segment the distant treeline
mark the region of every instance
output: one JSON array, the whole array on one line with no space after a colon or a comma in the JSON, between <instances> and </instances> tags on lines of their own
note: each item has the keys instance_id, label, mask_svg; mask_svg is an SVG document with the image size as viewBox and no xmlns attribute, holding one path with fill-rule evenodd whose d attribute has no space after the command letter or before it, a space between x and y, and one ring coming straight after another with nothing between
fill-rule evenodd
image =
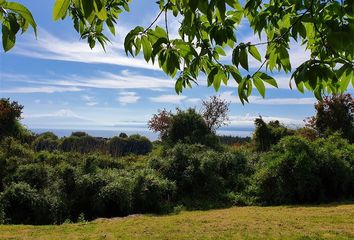
<instances>
[{"instance_id":1,"label":"distant treeline","mask_svg":"<svg viewBox=\"0 0 354 240\"><path fill-rule=\"evenodd\" d=\"M229 145L242 144L251 142L251 137L246 137L232 136L228 136L224 135L222 136L218 136L222 144Z\"/></svg>"},{"instance_id":2,"label":"distant treeline","mask_svg":"<svg viewBox=\"0 0 354 240\"><path fill-rule=\"evenodd\" d=\"M129 154L133 154L144 155L152 151L152 145L151 141L147 138L143 136L137 135L132 135L128 137L125 133L121 133L119 136L111 138L93 137L84 132L73 132L70 137L59 138L54 134L50 132L46 132L38 136L33 143L33 147L36 152L45 151L54 152L52 151L75 152L84 154L89 153L99 153L108 154L114 157L125 156Z\"/></svg>"}]
</instances>

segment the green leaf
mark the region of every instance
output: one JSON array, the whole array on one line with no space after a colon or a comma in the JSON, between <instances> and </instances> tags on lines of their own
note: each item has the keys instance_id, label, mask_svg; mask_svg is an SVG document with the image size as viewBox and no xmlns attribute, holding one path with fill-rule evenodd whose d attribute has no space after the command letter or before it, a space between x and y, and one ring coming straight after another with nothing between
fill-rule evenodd
<instances>
[{"instance_id":1,"label":"green leaf","mask_svg":"<svg viewBox=\"0 0 354 240\"><path fill-rule=\"evenodd\" d=\"M232 76L237 83L240 83L242 81L242 77L239 71L236 67L230 65L226 65L226 68L227 70Z\"/></svg>"},{"instance_id":2,"label":"green leaf","mask_svg":"<svg viewBox=\"0 0 354 240\"><path fill-rule=\"evenodd\" d=\"M340 89L341 93L344 93L348 87L353 75L353 73L350 68L346 68L342 75L341 74L340 81Z\"/></svg>"},{"instance_id":3,"label":"green leaf","mask_svg":"<svg viewBox=\"0 0 354 240\"><path fill-rule=\"evenodd\" d=\"M146 36L142 36L141 41L141 42L143 49L144 57L147 63L150 60L152 51L152 47L150 42Z\"/></svg>"},{"instance_id":4,"label":"green leaf","mask_svg":"<svg viewBox=\"0 0 354 240\"><path fill-rule=\"evenodd\" d=\"M70 0L55 0L53 11L53 20L56 21L64 17L65 16L70 4Z\"/></svg>"},{"instance_id":5,"label":"green leaf","mask_svg":"<svg viewBox=\"0 0 354 240\"><path fill-rule=\"evenodd\" d=\"M267 74L262 72L258 72L256 75L260 78L265 82L277 88L278 88L278 85L275 79Z\"/></svg>"},{"instance_id":6,"label":"green leaf","mask_svg":"<svg viewBox=\"0 0 354 240\"><path fill-rule=\"evenodd\" d=\"M106 20L106 25L107 25L110 31L114 36L115 34L115 28L113 22L109 19Z\"/></svg>"},{"instance_id":7,"label":"green leaf","mask_svg":"<svg viewBox=\"0 0 354 240\"><path fill-rule=\"evenodd\" d=\"M280 61L282 65L285 72L287 72L291 71L291 65L288 52L285 47L281 47L279 50Z\"/></svg>"},{"instance_id":8,"label":"green leaf","mask_svg":"<svg viewBox=\"0 0 354 240\"><path fill-rule=\"evenodd\" d=\"M262 61L261 56L258 50L255 46L251 45L250 45L248 49L249 53L256 59L261 62Z\"/></svg>"},{"instance_id":9,"label":"green leaf","mask_svg":"<svg viewBox=\"0 0 354 240\"><path fill-rule=\"evenodd\" d=\"M175 84L175 90L177 94L178 94L182 93L183 87L183 80L181 76L180 78L178 78Z\"/></svg>"},{"instance_id":10,"label":"green leaf","mask_svg":"<svg viewBox=\"0 0 354 240\"><path fill-rule=\"evenodd\" d=\"M215 80L215 76L217 75L218 71L219 71L217 67L214 67L208 75L208 87L212 85L210 84L213 84Z\"/></svg>"},{"instance_id":11,"label":"green leaf","mask_svg":"<svg viewBox=\"0 0 354 240\"><path fill-rule=\"evenodd\" d=\"M9 51L15 45L16 37L12 32L11 32L9 23L7 22L3 22L2 27L2 36L3 48L5 52Z\"/></svg>"},{"instance_id":12,"label":"green leaf","mask_svg":"<svg viewBox=\"0 0 354 240\"><path fill-rule=\"evenodd\" d=\"M232 62L237 68L240 62L240 49L238 45L233 51L232 58Z\"/></svg>"},{"instance_id":13,"label":"green leaf","mask_svg":"<svg viewBox=\"0 0 354 240\"><path fill-rule=\"evenodd\" d=\"M258 91L264 99L265 95L265 86L262 79L255 75L254 77L253 75L253 80L254 84L256 87Z\"/></svg>"},{"instance_id":14,"label":"green leaf","mask_svg":"<svg viewBox=\"0 0 354 240\"><path fill-rule=\"evenodd\" d=\"M3 7L5 8L13 11L17 13L23 17L32 27L34 30L36 37L37 35L37 25L31 13L26 7L21 4L14 2L6 2L6 5Z\"/></svg>"},{"instance_id":15,"label":"green leaf","mask_svg":"<svg viewBox=\"0 0 354 240\"><path fill-rule=\"evenodd\" d=\"M226 54L223 48L219 46L216 46L214 49L219 55L226 56Z\"/></svg>"},{"instance_id":16,"label":"green leaf","mask_svg":"<svg viewBox=\"0 0 354 240\"><path fill-rule=\"evenodd\" d=\"M213 86L216 92L218 91L221 85L222 76L218 74L220 74L219 72L215 77L213 82Z\"/></svg>"},{"instance_id":17,"label":"green leaf","mask_svg":"<svg viewBox=\"0 0 354 240\"><path fill-rule=\"evenodd\" d=\"M99 0L94 0L93 3L96 16L101 20L104 21L108 18L107 12L104 3L105 5L105 1Z\"/></svg>"},{"instance_id":18,"label":"green leaf","mask_svg":"<svg viewBox=\"0 0 354 240\"><path fill-rule=\"evenodd\" d=\"M248 55L246 49L247 48L242 48L240 52L240 63L243 68L248 71L249 70L248 63Z\"/></svg>"}]
</instances>

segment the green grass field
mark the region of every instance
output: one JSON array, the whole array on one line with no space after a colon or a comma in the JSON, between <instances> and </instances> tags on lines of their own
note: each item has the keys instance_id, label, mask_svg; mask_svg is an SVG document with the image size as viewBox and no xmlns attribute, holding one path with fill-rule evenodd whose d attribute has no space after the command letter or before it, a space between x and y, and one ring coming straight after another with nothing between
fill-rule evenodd
<instances>
[{"instance_id":1,"label":"green grass field","mask_svg":"<svg viewBox=\"0 0 354 240\"><path fill-rule=\"evenodd\" d=\"M100 239L213 239L327 239L354 239L354 204L333 205L306 206L260 207L236 207L228 209L184 212L177 215L154 216L142 215L129 216L125 218L105 219L98 219L92 222L77 224L65 224L58 226L24 226L4 225L0 226L0 239L53 240Z\"/></svg>"}]
</instances>

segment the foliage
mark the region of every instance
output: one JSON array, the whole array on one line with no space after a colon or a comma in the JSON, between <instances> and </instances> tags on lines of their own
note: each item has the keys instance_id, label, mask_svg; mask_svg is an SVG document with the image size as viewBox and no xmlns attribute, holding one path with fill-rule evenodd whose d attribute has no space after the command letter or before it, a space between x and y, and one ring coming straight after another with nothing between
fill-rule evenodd
<instances>
[{"instance_id":1,"label":"foliage","mask_svg":"<svg viewBox=\"0 0 354 240\"><path fill-rule=\"evenodd\" d=\"M215 205L219 199L220 201L228 191L233 191L240 192L245 188L246 180L245 176L248 172L246 157L239 153L222 153L213 151L202 145L196 145L178 144L161 158L153 159L149 162L151 167L161 172L168 179L176 183L177 191L177 197L183 201L191 199L196 203L201 200L214 199Z\"/></svg>"},{"instance_id":2,"label":"foliage","mask_svg":"<svg viewBox=\"0 0 354 240\"><path fill-rule=\"evenodd\" d=\"M227 136L223 135L225 136L218 136L220 140L221 144L230 145L241 144L248 143L252 140L251 139L250 137L245 137L231 136Z\"/></svg>"},{"instance_id":3,"label":"foliage","mask_svg":"<svg viewBox=\"0 0 354 240\"><path fill-rule=\"evenodd\" d=\"M16 182L25 182L29 184L32 187L36 189L42 189L48 186L49 180L49 175L50 175L48 167L43 164L37 163L36 164L32 164L20 165L16 170L13 176L13 180Z\"/></svg>"},{"instance_id":4,"label":"foliage","mask_svg":"<svg viewBox=\"0 0 354 240\"><path fill-rule=\"evenodd\" d=\"M45 132L36 137L32 144L34 149L36 152L45 151L49 151L51 152L59 149L60 141L59 141L57 136L51 132Z\"/></svg>"},{"instance_id":5,"label":"foliage","mask_svg":"<svg viewBox=\"0 0 354 240\"><path fill-rule=\"evenodd\" d=\"M174 198L176 187L174 183L164 178L159 176L157 172L150 169L146 169L141 171L136 174L134 187L133 192L133 197L134 201L133 203L134 209L139 212L151 212L162 213L170 210L171 205Z\"/></svg>"},{"instance_id":6,"label":"foliage","mask_svg":"<svg viewBox=\"0 0 354 240\"><path fill-rule=\"evenodd\" d=\"M15 136L19 135L20 129L18 122L18 121L21 117L23 106L19 105L16 101L10 101L10 99L1 98L0 101L0 140L7 136Z\"/></svg>"},{"instance_id":7,"label":"foliage","mask_svg":"<svg viewBox=\"0 0 354 240\"><path fill-rule=\"evenodd\" d=\"M289 57L290 44L293 40L305 47L311 54L310 58L297 67L292 75L293 82L299 91L304 92L305 88L313 92L317 98L321 99L323 93L343 93L351 82L354 87L354 44L351 40L354 36L354 5L352 0L334 1L309 0L311 1L248 0L241 3L237 0L200 1L192 0L157 0L160 11L154 21L147 27L138 26L129 32L125 39L124 46L126 53L136 57L141 51L147 62L158 62L160 68L173 78L178 75L175 86L176 92L181 93L184 87L192 87L192 83L196 83L199 76L205 74L209 86L213 85L216 91L220 88L221 83L227 84L232 77L238 84L238 94L242 102L247 101L252 92L254 86L264 98L266 89L265 83L278 88L277 82L263 70L264 65L270 71L276 70L288 73L293 71ZM109 40L105 34L105 27L115 36L115 25L122 11L129 11L130 0L114 0L110 1L100 0L91 1L77 0L55 0L52 17L55 21L70 17L81 38L86 39L92 49L98 41L104 49ZM21 27L24 31L30 23L36 32L36 25L29 11L21 4L0 0L0 15L3 28L4 49L8 50L14 45L16 34ZM259 39L265 35L265 42L239 42L236 36L241 23L246 20ZM173 40L169 33L169 22L172 17L179 19L179 35ZM260 62L256 71L248 66L251 57ZM163 26L154 26L162 16L165 20ZM263 57L259 51L259 46L267 46ZM227 56L227 52L232 52L228 59L223 57ZM241 75L241 68L247 72Z\"/></svg>"},{"instance_id":8,"label":"foliage","mask_svg":"<svg viewBox=\"0 0 354 240\"><path fill-rule=\"evenodd\" d=\"M133 154L144 155L152 151L152 144L148 138L138 135L131 135L131 136L127 138L117 137L113 137L113 138L109 140L108 146L109 152L112 156L124 156L129 154Z\"/></svg>"},{"instance_id":9,"label":"foliage","mask_svg":"<svg viewBox=\"0 0 354 240\"><path fill-rule=\"evenodd\" d=\"M318 137L318 132L312 128L307 127L303 127L301 128L300 128L295 131L295 135L301 136L302 137L308 140L313 141L317 139Z\"/></svg>"},{"instance_id":10,"label":"foliage","mask_svg":"<svg viewBox=\"0 0 354 240\"><path fill-rule=\"evenodd\" d=\"M49 132L33 137L30 132L17 134L13 137L5 137L0 142L0 223L31 224L60 224L68 221L72 222L90 220L101 217L114 217L137 213L164 213L178 210L184 206L188 209L195 208L202 209L227 206L231 205L313 203L351 199L354 197L354 145L350 143L339 134L321 137L313 136L313 129L306 128L296 131L288 129L277 121L272 121L267 124L261 118L256 120L257 128L253 139L258 151L250 144L246 144L239 148L222 147L218 138L208 127L202 116L192 108L172 115L165 139L160 143L152 143L145 137L137 135L115 137L110 139L93 137L83 132L77 132L66 138L60 138ZM247 139L227 137L228 141L247 141Z\"/></svg>"},{"instance_id":11,"label":"foliage","mask_svg":"<svg viewBox=\"0 0 354 240\"><path fill-rule=\"evenodd\" d=\"M148 124L148 128L154 132L157 133L159 133L159 137L162 141L163 140L167 137L168 128L169 129L172 118L173 115L171 111L168 111L165 109L161 110L158 110L158 113L153 115L153 117L149 120Z\"/></svg>"},{"instance_id":12,"label":"foliage","mask_svg":"<svg viewBox=\"0 0 354 240\"><path fill-rule=\"evenodd\" d=\"M15 2L9 2L4 0L0 0L0 22L2 25L2 36L3 50L8 51L14 47L16 40L16 36L21 28L21 34L27 31L30 24L34 31L37 36L37 26L30 11L26 7L19 3Z\"/></svg>"},{"instance_id":13,"label":"foliage","mask_svg":"<svg viewBox=\"0 0 354 240\"><path fill-rule=\"evenodd\" d=\"M318 102L315 106L316 111L316 115L310 118L307 125L318 131L320 135L327 135L337 131L341 133L343 137L347 138L350 142L354 142L354 100L349 93L342 95L338 95L326 96L323 100Z\"/></svg>"},{"instance_id":14,"label":"foliage","mask_svg":"<svg viewBox=\"0 0 354 240\"><path fill-rule=\"evenodd\" d=\"M80 131L75 131L77 132L72 132L71 135L71 137L85 137L89 136L86 132Z\"/></svg>"},{"instance_id":15,"label":"foliage","mask_svg":"<svg viewBox=\"0 0 354 240\"><path fill-rule=\"evenodd\" d=\"M203 100L202 103L202 110L201 114L205 121L209 129L214 132L220 127L228 125L229 118L228 115L230 110L229 109L230 103L216 96L212 96L209 100Z\"/></svg>"},{"instance_id":16,"label":"foliage","mask_svg":"<svg viewBox=\"0 0 354 240\"><path fill-rule=\"evenodd\" d=\"M129 136L127 134L122 132L122 133L119 134L119 137L122 138L126 138Z\"/></svg>"},{"instance_id":17,"label":"foliage","mask_svg":"<svg viewBox=\"0 0 354 240\"><path fill-rule=\"evenodd\" d=\"M295 136L283 138L272 150L262 156L261 160L265 166L259 170L255 176L255 183L259 189L258 193L261 200L268 204L303 203L338 200L350 197L353 195L352 187L354 183L353 180L353 172L349 164L348 157L353 158L350 152L353 148L344 141L340 140L339 144L344 144L337 150L332 141L337 138L331 138L327 140L319 140L312 144L306 140Z\"/></svg>"},{"instance_id":18,"label":"foliage","mask_svg":"<svg viewBox=\"0 0 354 240\"><path fill-rule=\"evenodd\" d=\"M279 123L279 121L270 121L268 124L263 121L262 117L255 119L255 122L256 128L253 134L253 139L257 151L267 151L270 149L271 145L273 145L280 141L280 139L286 136L295 134L294 133L294 131L287 128Z\"/></svg>"},{"instance_id":19,"label":"foliage","mask_svg":"<svg viewBox=\"0 0 354 240\"><path fill-rule=\"evenodd\" d=\"M43 224L51 222L46 218L49 216L47 211L48 207L48 203L46 201L35 189L31 188L28 184L24 183L17 183L9 186L2 194L0 199L6 219L8 219L9 222L17 224Z\"/></svg>"},{"instance_id":20,"label":"foliage","mask_svg":"<svg viewBox=\"0 0 354 240\"><path fill-rule=\"evenodd\" d=\"M60 145L60 149L67 152L74 151L82 153L97 152L105 153L106 151L106 141L105 139L97 138L90 136L85 133L80 132L79 135L75 135L75 134L70 137L64 138L61 143ZM81 135L84 134L86 135Z\"/></svg>"},{"instance_id":21,"label":"foliage","mask_svg":"<svg viewBox=\"0 0 354 240\"><path fill-rule=\"evenodd\" d=\"M167 132L167 136L166 141L171 145L175 144L179 142L190 143L198 143L206 145L211 147L218 148L220 144L218 139L214 133L209 129L201 115L196 112L195 109L190 108L185 111L179 110L176 114L172 116L171 122L169 128Z\"/></svg>"}]
</instances>

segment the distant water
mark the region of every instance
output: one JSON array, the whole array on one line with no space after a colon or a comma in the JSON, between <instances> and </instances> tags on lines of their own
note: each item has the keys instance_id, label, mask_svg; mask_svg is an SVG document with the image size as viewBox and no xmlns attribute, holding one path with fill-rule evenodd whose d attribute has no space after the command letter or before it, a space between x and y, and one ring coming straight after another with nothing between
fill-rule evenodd
<instances>
[{"instance_id":1,"label":"distant water","mask_svg":"<svg viewBox=\"0 0 354 240\"><path fill-rule=\"evenodd\" d=\"M92 136L96 137L100 137L109 138L116 136L123 132L127 134L127 135L138 134L148 137L151 140L156 140L158 136L158 135L148 130L140 130L136 131L132 130L120 130L122 131L116 130L103 130L83 129L45 129L35 128L30 130L37 134L39 134L50 131L51 132L60 137L65 137L70 136L72 132L82 131L87 133Z\"/></svg>"},{"instance_id":2,"label":"distant water","mask_svg":"<svg viewBox=\"0 0 354 240\"><path fill-rule=\"evenodd\" d=\"M96 137L100 137L109 138L116 136L123 132L127 134L127 135L138 134L148 137L151 141L157 140L158 139L158 135L147 129L137 129L131 130L127 129L117 130L105 130L83 129L56 129L38 128L29 129L37 134L39 134L50 131L57 135L59 137L65 137L70 136L72 132L81 131L85 132L92 136ZM244 130L239 130L229 129L223 128L222 130L218 131L217 132L218 135L237 136L243 137L250 136L251 136L252 132L250 129Z\"/></svg>"}]
</instances>

